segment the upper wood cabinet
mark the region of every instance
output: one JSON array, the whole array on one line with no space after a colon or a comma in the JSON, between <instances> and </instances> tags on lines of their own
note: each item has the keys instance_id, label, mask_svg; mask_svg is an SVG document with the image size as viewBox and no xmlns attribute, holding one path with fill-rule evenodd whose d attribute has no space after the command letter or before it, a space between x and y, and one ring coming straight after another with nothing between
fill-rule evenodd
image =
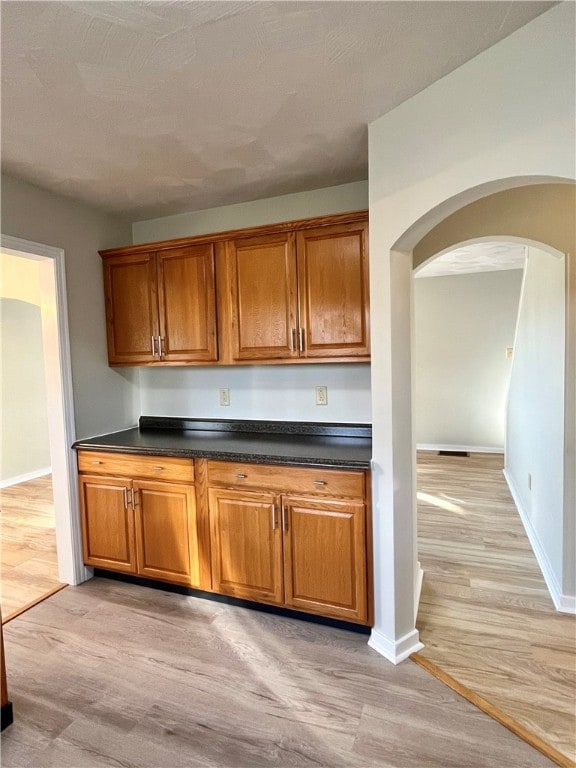
<instances>
[{"instance_id":1,"label":"upper wood cabinet","mask_svg":"<svg viewBox=\"0 0 576 768\"><path fill-rule=\"evenodd\" d=\"M320 227L247 239L241 238L230 240L227 245L231 301L231 346L233 361L263 360L367 359L370 353L367 224L365 220L357 223Z\"/></svg>"},{"instance_id":2,"label":"upper wood cabinet","mask_svg":"<svg viewBox=\"0 0 576 768\"><path fill-rule=\"evenodd\" d=\"M182 364L213 362L217 360L216 321L215 256L213 243L160 251L104 257L104 275L109 363L113 365Z\"/></svg>"},{"instance_id":3,"label":"upper wood cabinet","mask_svg":"<svg viewBox=\"0 0 576 768\"><path fill-rule=\"evenodd\" d=\"M369 288L368 279L368 212L362 211L156 243L103 251L109 364L114 365L166 365L333 362L369 361L370 354Z\"/></svg>"}]
</instances>

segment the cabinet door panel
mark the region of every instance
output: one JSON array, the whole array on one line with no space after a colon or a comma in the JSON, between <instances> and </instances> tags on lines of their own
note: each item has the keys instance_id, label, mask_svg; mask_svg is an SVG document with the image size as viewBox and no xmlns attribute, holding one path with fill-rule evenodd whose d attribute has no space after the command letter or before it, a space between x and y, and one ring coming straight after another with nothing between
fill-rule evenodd
<instances>
[{"instance_id":1,"label":"cabinet door panel","mask_svg":"<svg viewBox=\"0 0 576 768\"><path fill-rule=\"evenodd\" d=\"M153 253L108 259L104 261L104 270L107 328L109 363L114 364L135 364L152 362L152 336L158 336L155 260Z\"/></svg>"},{"instance_id":2,"label":"cabinet door panel","mask_svg":"<svg viewBox=\"0 0 576 768\"><path fill-rule=\"evenodd\" d=\"M365 622L367 617L366 575L365 508L363 503L286 497L283 502L285 519L284 543L285 603L291 607L351 621Z\"/></svg>"},{"instance_id":3,"label":"cabinet door panel","mask_svg":"<svg viewBox=\"0 0 576 768\"><path fill-rule=\"evenodd\" d=\"M275 507L275 496L267 493L247 493L213 489L209 489L209 502L211 525L211 540L213 579L213 589L218 592L243 598L281 604L283 595L282 582L282 539Z\"/></svg>"},{"instance_id":4,"label":"cabinet door panel","mask_svg":"<svg viewBox=\"0 0 576 768\"><path fill-rule=\"evenodd\" d=\"M170 250L157 253L160 331L163 352L162 360L176 362L217 361L215 294L214 250L212 244Z\"/></svg>"},{"instance_id":5,"label":"cabinet door panel","mask_svg":"<svg viewBox=\"0 0 576 768\"><path fill-rule=\"evenodd\" d=\"M198 544L194 487L169 483L158 483L143 481L134 481L136 508L135 518L136 524L136 540L138 556L138 573L143 576L155 578L196 587L200 585Z\"/></svg>"},{"instance_id":6,"label":"cabinet door panel","mask_svg":"<svg viewBox=\"0 0 576 768\"><path fill-rule=\"evenodd\" d=\"M306 230L298 233L298 260L300 323L305 329L305 345L303 356L308 358L352 356L369 356L369 302L367 228L366 223Z\"/></svg>"},{"instance_id":7,"label":"cabinet door panel","mask_svg":"<svg viewBox=\"0 0 576 768\"><path fill-rule=\"evenodd\" d=\"M296 335L296 301L297 287L294 237L291 233L233 241L227 245L231 266L231 277L233 328L233 358L238 360L286 358L298 357Z\"/></svg>"},{"instance_id":8,"label":"cabinet door panel","mask_svg":"<svg viewBox=\"0 0 576 768\"><path fill-rule=\"evenodd\" d=\"M127 480L102 477L81 476L79 481L81 506L84 562L88 565L119 571L134 573L136 569L133 511L125 503L128 487L132 484Z\"/></svg>"}]
</instances>

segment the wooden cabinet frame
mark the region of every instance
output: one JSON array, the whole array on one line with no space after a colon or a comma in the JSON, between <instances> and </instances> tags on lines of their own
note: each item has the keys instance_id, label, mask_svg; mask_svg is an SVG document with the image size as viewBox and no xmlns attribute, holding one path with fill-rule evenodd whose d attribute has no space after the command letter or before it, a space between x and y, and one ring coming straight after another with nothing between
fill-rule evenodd
<instances>
[{"instance_id":1,"label":"wooden cabinet frame","mask_svg":"<svg viewBox=\"0 0 576 768\"><path fill-rule=\"evenodd\" d=\"M104 257L103 263L109 364L114 365L163 365L202 364L216 362L218 357L216 320L215 249L211 242L157 251L150 249L147 253L125 254Z\"/></svg>"},{"instance_id":2,"label":"wooden cabinet frame","mask_svg":"<svg viewBox=\"0 0 576 768\"><path fill-rule=\"evenodd\" d=\"M369 551L370 532L367 503L364 498L323 497L320 492L316 495L304 496L263 489L229 487L209 487L209 497L214 591L260 602L270 603L355 623L368 624L371 620L371 589L368 570L371 559ZM226 468L236 466L223 463L222 472L210 461L213 477L227 477ZM300 468L301 481L307 469Z\"/></svg>"},{"instance_id":3,"label":"wooden cabinet frame","mask_svg":"<svg viewBox=\"0 0 576 768\"><path fill-rule=\"evenodd\" d=\"M84 560L87 565L161 580L194 588L210 590L212 586L210 568L210 549L205 492L205 472L200 471L194 483L183 480L160 480L152 475L157 468L146 457L98 452L79 452L79 467L90 465L92 474L80 471L79 480ZM182 459L164 459L156 460L165 465L168 476L187 475ZM107 475L107 464L126 474L114 476ZM139 468L144 476L136 479L130 474L131 468ZM97 458L90 463L91 455ZM195 476L191 467L189 474Z\"/></svg>"},{"instance_id":4,"label":"wooden cabinet frame","mask_svg":"<svg viewBox=\"0 0 576 768\"><path fill-rule=\"evenodd\" d=\"M346 213L101 251L104 264L109 361L110 365L206 365L285 364L370 361L370 340L367 227L368 211ZM182 281L172 279L172 288L166 288L163 267L173 261L175 275L177 261L191 249L208 249L205 263L206 301L199 299L198 304L204 307L200 318L193 319L179 289ZM171 320L186 320L190 338L174 344L170 328ZM251 248L254 256L266 252L275 263L273 267L264 260L265 269L259 270L240 255L249 253ZM131 267L134 281L123 279L122 271ZM130 303L132 290L139 296L137 311ZM254 288L251 296L249 284L251 275ZM131 348L131 334L137 339ZM145 265L151 272L144 276Z\"/></svg>"},{"instance_id":5,"label":"wooden cabinet frame","mask_svg":"<svg viewBox=\"0 0 576 768\"><path fill-rule=\"evenodd\" d=\"M84 558L87 565L131 574L366 625L372 622L372 566L369 485L364 471L301 466L285 467L194 459L142 456L112 452L80 450L78 458Z\"/></svg>"}]
</instances>

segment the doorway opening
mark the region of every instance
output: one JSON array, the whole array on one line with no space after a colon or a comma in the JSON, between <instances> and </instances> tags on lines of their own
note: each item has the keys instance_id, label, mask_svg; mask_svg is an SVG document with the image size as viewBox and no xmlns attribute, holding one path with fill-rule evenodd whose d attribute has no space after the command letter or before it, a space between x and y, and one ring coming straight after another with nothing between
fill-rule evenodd
<instances>
[{"instance_id":1,"label":"doorway opening","mask_svg":"<svg viewBox=\"0 0 576 768\"><path fill-rule=\"evenodd\" d=\"M17 609L12 604L5 613L4 620L8 620L40 600L68 584L76 584L86 578L86 570L82 562L77 499L77 474L71 446L75 438L64 262L64 252L57 248L2 235L1 248L2 258L10 259L21 268L20 277L34 275L37 287L39 318L45 385L46 419L48 450L46 463L31 474L42 474L50 469L50 481L45 476L36 478L26 477L26 472L14 474L7 468L6 506L12 506L12 522L17 521L19 504L26 504L25 494L35 495L44 516L36 514L35 524L38 528L49 527L50 485L52 493L55 542L57 554L57 575L52 575L53 583L49 586L41 577L38 581L38 594ZM3 435L11 441L15 452L32 454L39 447L32 445L31 434L19 433L13 429L12 437ZM14 502L18 478L32 485L22 486L24 498ZM4 417L5 427L14 428L14 413L10 422ZM35 571L42 570L42 563L36 562L29 567ZM27 304L17 299L16 304ZM45 544L37 544L40 550Z\"/></svg>"},{"instance_id":2,"label":"doorway opening","mask_svg":"<svg viewBox=\"0 0 576 768\"><path fill-rule=\"evenodd\" d=\"M415 398L418 493L418 552L425 574L417 625L424 648L419 655L565 756L574 759L573 733L576 726L570 693L573 680L559 669L558 659L573 657L575 618L555 610L554 566L547 560L556 553L562 559L564 467L565 293L565 256L557 251L520 243L481 243L449 250L418 271L414 286ZM558 540L544 540L553 529ZM547 641L543 645L542 632L545 624Z\"/></svg>"}]
</instances>

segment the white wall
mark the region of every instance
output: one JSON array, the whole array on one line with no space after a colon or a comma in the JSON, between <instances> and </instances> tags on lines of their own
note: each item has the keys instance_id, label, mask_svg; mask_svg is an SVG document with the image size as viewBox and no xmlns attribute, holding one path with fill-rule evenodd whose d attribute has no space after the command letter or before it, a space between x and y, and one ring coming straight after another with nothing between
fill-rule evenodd
<instances>
[{"instance_id":1,"label":"white wall","mask_svg":"<svg viewBox=\"0 0 576 768\"><path fill-rule=\"evenodd\" d=\"M141 369L141 394L142 412L148 415L182 416L202 418L356 422L370 422L370 381L369 364L347 364L341 365L248 366L241 369L233 367ZM315 406L315 386L328 386L328 405ZM218 401L218 389L230 388L230 406L222 407Z\"/></svg>"},{"instance_id":2,"label":"white wall","mask_svg":"<svg viewBox=\"0 0 576 768\"><path fill-rule=\"evenodd\" d=\"M525 525L553 593L560 601L563 566L563 487L564 431L563 393L564 379L565 267L563 259L534 248L529 249L520 308L510 384L506 438L506 475Z\"/></svg>"},{"instance_id":3,"label":"white wall","mask_svg":"<svg viewBox=\"0 0 576 768\"><path fill-rule=\"evenodd\" d=\"M141 407L145 415L168 415L211 418L280 419L305 421L371 422L370 364L321 364L289 366L283 365L260 366L256 365L216 368L142 368L140 375ZM134 242L148 242L329 214L367 208L367 181L335 187L184 214L133 224ZM328 406L315 406L315 386L328 386ZM231 406L218 406L218 388L230 388Z\"/></svg>"},{"instance_id":4,"label":"white wall","mask_svg":"<svg viewBox=\"0 0 576 768\"><path fill-rule=\"evenodd\" d=\"M1 351L1 479L3 486L51 471L46 388L45 384L41 313L39 304L12 298L1 297L0 301Z\"/></svg>"},{"instance_id":5,"label":"white wall","mask_svg":"<svg viewBox=\"0 0 576 768\"><path fill-rule=\"evenodd\" d=\"M372 323L373 513L375 548L375 624L370 644L396 662L420 646L415 625L416 538L414 492L414 458L412 448L411 355L411 250L421 237L450 213L485 194L529 182L530 178L574 179L576 145L574 4L561 3L369 126L370 250Z\"/></svg>"},{"instance_id":6,"label":"white wall","mask_svg":"<svg viewBox=\"0 0 576 768\"><path fill-rule=\"evenodd\" d=\"M522 269L446 276L416 278L414 285L415 425L417 446L451 449L504 451L506 399L511 363L506 356L506 347L513 347L522 277Z\"/></svg>"},{"instance_id":7,"label":"white wall","mask_svg":"<svg viewBox=\"0 0 576 768\"><path fill-rule=\"evenodd\" d=\"M2 234L65 249L67 291L76 428L78 438L121 429L136 422L140 410L137 372L132 370L115 370L108 367L106 341L102 268L98 249L131 244L131 230L129 224L111 216L8 176L2 176L2 213L1 230Z\"/></svg>"}]
</instances>

